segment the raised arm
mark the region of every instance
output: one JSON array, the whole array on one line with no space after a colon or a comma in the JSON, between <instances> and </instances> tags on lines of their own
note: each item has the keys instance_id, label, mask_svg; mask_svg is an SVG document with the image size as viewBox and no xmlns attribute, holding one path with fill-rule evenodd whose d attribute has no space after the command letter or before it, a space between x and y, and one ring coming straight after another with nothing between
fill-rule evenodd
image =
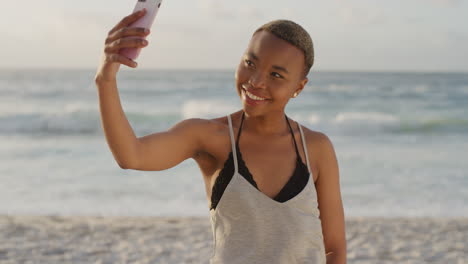
<instances>
[{"instance_id":1,"label":"raised arm","mask_svg":"<svg viewBox=\"0 0 468 264\"><path fill-rule=\"evenodd\" d=\"M102 126L106 137L107 142L115 159L121 168L126 169L130 169L151 171L164 170L170 168L195 155L202 149L201 138L207 126L208 120L200 119L188 119L181 121L168 130L137 138L126 117L120 102L115 81L104 84L100 82L99 97Z\"/></svg>"},{"instance_id":2,"label":"raised arm","mask_svg":"<svg viewBox=\"0 0 468 264\"><path fill-rule=\"evenodd\" d=\"M97 87L102 125L107 142L115 159L120 167L126 169L151 170L163 170L174 166L186 159L195 155L200 148L199 132L208 120L196 119L183 120L167 131L155 133L141 138L137 138L123 111L119 97L116 76L121 64L136 68L135 62L119 54L120 49L126 47L146 47L141 38L126 38L130 36L145 36L149 33L142 28L133 28L127 27L143 16L145 12L132 14L124 18L109 32L105 42L103 56L95 77L95 83Z\"/></svg>"},{"instance_id":3,"label":"raised arm","mask_svg":"<svg viewBox=\"0 0 468 264\"><path fill-rule=\"evenodd\" d=\"M135 153L135 158L132 163L126 167L130 169L149 171L158 171L170 168L189 158L195 157L199 152L203 151L203 146L202 142L203 136L209 134L208 129L210 120L192 118L181 121L167 131L154 133L143 137L138 138Z\"/></svg>"}]
</instances>

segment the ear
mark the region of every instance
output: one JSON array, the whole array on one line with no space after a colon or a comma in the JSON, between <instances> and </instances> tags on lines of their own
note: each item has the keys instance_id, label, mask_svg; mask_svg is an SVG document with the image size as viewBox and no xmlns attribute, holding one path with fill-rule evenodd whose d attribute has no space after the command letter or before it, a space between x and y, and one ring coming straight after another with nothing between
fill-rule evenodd
<instances>
[{"instance_id":1,"label":"ear","mask_svg":"<svg viewBox=\"0 0 468 264\"><path fill-rule=\"evenodd\" d=\"M308 78L306 77L301 81L300 82L295 92L296 93L299 95L299 94L303 89L307 83L308 82Z\"/></svg>"}]
</instances>

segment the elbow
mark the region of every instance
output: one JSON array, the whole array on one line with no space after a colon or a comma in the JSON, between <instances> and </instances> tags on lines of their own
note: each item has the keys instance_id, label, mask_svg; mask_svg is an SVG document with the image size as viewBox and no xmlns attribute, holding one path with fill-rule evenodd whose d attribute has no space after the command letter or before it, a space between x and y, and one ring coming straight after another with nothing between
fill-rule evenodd
<instances>
[{"instance_id":1,"label":"elbow","mask_svg":"<svg viewBox=\"0 0 468 264\"><path fill-rule=\"evenodd\" d=\"M119 167L126 170L128 169L132 169L137 170L138 166L137 165L138 159L132 158L133 157L137 156L135 155L126 155L128 156L123 156L115 157L115 159ZM126 152L127 154L130 152Z\"/></svg>"},{"instance_id":2,"label":"elbow","mask_svg":"<svg viewBox=\"0 0 468 264\"><path fill-rule=\"evenodd\" d=\"M129 169L129 166L125 165L127 164L118 163L118 164L120 168L125 170Z\"/></svg>"},{"instance_id":3,"label":"elbow","mask_svg":"<svg viewBox=\"0 0 468 264\"><path fill-rule=\"evenodd\" d=\"M134 169L135 167L130 164L128 163L130 162L117 162L118 166L122 169L126 170L130 169Z\"/></svg>"}]
</instances>

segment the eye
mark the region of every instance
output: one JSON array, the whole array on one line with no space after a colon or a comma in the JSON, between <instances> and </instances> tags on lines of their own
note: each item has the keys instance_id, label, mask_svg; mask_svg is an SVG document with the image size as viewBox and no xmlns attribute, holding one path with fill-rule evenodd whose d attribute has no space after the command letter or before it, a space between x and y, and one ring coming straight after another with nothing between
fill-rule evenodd
<instances>
[{"instance_id":1,"label":"eye","mask_svg":"<svg viewBox=\"0 0 468 264\"><path fill-rule=\"evenodd\" d=\"M280 76L280 74L276 72L272 72L272 75L278 78L283 78L281 74Z\"/></svg>"},{"instance_id":2,"label":"eye","mask_svg":"<svg viewBox=\"0 0 468 264\"><path fill-rule=\"evenodd\" d=\"M253 62L247 59L245 59L245 63L249 66L252 66L253 64Z\"/></svg>"}]
</instances>

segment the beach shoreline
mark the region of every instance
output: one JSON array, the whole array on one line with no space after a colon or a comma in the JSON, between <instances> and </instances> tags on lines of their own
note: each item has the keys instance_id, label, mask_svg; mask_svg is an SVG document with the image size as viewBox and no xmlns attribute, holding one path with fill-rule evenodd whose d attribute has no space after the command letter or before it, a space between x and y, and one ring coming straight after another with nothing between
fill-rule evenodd
<instances>
[{"instance_id":1,"label":"beach shoreline","mask_svg":"<svg viewBox=\"0 0 468 264\"><path fill-rule=\"evenodd\" d=\"M171 263L207 263L213 252L213 242L209 217L154 217L90 216L60 216L56 215L42 216L14 215L0 215L0 263ZM348 253L348 263L464 263L468 260L468 218L386 218L355 217L346 219L346 230Z\"/></svg>"}]
</instances>

